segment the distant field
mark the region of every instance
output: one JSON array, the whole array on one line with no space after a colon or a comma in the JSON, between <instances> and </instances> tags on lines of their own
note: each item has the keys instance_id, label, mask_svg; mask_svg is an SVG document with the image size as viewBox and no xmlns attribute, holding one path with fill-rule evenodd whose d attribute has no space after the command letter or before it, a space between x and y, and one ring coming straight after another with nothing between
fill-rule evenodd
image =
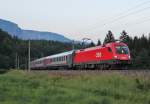
<instances>
[{"instance_id":1,"label":"distant field","mask_svg":"<svg viewBox=\"0 0 150 104\"><path fill-rule=\"evenodd\" d=\"M150 76L144 75L146 74L136 75L125 75L117 73L113 73L91 74L80 74L76 76L73 75L69 76L68 74L64 76L65 75L56 75L58 74L53 75L48 73L41 72L35 73L29 73L21 71L11 71L3 75L2 73L0 76L0 104L150 104Z\"/></svg>"}]
</instances>

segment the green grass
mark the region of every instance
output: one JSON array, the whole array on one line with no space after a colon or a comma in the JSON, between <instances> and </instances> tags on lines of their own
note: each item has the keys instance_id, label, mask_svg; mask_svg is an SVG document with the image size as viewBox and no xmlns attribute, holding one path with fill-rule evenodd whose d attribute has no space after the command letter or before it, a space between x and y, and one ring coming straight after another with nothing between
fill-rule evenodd
<instances>
[{"instance_id":1,"label":"green grass","mask_svg":"<svg viewBox=\"0 0 150 104\"><path fill-rule=\"evenodd\" d=\"M150 78L148 77L139 76L137 77L125 76L114 73L110 74L99 75L83 75L67 77L68 76L51 76L45 73L29 73L21 71L10 71L10 72L0 75L0 104L150 104Z\"/></svg>"}]
</instances>

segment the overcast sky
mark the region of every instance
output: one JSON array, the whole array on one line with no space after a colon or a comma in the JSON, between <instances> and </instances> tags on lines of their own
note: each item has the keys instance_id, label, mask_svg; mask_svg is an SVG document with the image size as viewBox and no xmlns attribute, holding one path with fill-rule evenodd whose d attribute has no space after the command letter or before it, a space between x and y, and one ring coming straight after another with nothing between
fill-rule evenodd
<instances>
[{"instance_id":1,"label":"overcast sky","mask_svg":"<svg viewBox=\"0 0 150 104\"><path fill-rule=\"evenodd\" d=\"M150 31L150 1L148 0L0 0L0 18L3 19L11 21L17 23L21 28L26 29L34 30L45 31L60 33L69 38L77 40L81 40L82 38L86 37L90 38L94 40L100 39L103 40L108 30L112 30L116 37L118 37L120 32L125 29L131 36L137 35L139 36L144 33L144 34L148 34Z\"/></svg>"}]
</instances>

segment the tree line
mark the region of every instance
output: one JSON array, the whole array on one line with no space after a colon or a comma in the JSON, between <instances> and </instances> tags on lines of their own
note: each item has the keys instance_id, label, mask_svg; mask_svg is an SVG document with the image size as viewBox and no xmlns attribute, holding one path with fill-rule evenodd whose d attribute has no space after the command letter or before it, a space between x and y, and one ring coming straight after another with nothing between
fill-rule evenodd
<instances>
[{"instance_id":1,"label":"tree line","mask_svg":"<svg viewBox=\"0 0 150 104\"><path fill-rule=\"evenodd\" d=\"M17 66L23 69L25 69L27 68L28 60L28 40L23 40L19 39L16 37L11 37L8 33L3 31L0 28L0 69L5 69L16 68ZM131 52L131 57L133 62L132 67L133 68L150 68L150 35L147 37L143 35L140 37L136 37L138 36L132 37L128 37L128 39L124 42L127 43ZM74 46L75 49L85 48L84 46L83 48L83 44L77 43L73 46L73 43L63 43L54 41L40 40L31 40L31 60L54 54L72 50ZM103 44L98 39L97 44L95 44L92 42L85 47L90 47Z\"/></svg>"},{"instance_id":2,"label":"tree line","mask_svg":"<svg viewBox=\"0 0 150 104\"><path fill-rule=\"evenodd\" d=\"M19 63L19 67L25 69L27 68L28 60L28 40L23 40L19 39L16 37L11 37L8 33L3 31L0 28L0 69L5 69L16 68L18 65ZM39 40L30 40L31 44L31 60L32 60L46 56L54 54L63 52L72 50L73 46L73 43L63 43L55 41ZM77 48L81 48L82 46L81 44L77 44L74 46L77 50Z\"/></svg>"}]
</instances>

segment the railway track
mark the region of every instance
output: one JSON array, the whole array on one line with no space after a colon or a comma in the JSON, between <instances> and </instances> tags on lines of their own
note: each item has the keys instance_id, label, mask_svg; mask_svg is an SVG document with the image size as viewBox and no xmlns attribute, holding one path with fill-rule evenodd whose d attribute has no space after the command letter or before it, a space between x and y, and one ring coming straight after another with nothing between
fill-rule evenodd
<instances>
[{"instance_id":1,"label":"railway track","mask_svg":"<svg viewBox=\"0 0 150 104\"><path fill-rule=\"evenodd\" d=\"M87 75L96 75L109 74L116 73L122 75L138 76L146 76L150 77L150 70L148 69L146 70L32 70L31 73L48 73L49 75L56 76L72 76Z\"/></svg>"}]
</instances>

